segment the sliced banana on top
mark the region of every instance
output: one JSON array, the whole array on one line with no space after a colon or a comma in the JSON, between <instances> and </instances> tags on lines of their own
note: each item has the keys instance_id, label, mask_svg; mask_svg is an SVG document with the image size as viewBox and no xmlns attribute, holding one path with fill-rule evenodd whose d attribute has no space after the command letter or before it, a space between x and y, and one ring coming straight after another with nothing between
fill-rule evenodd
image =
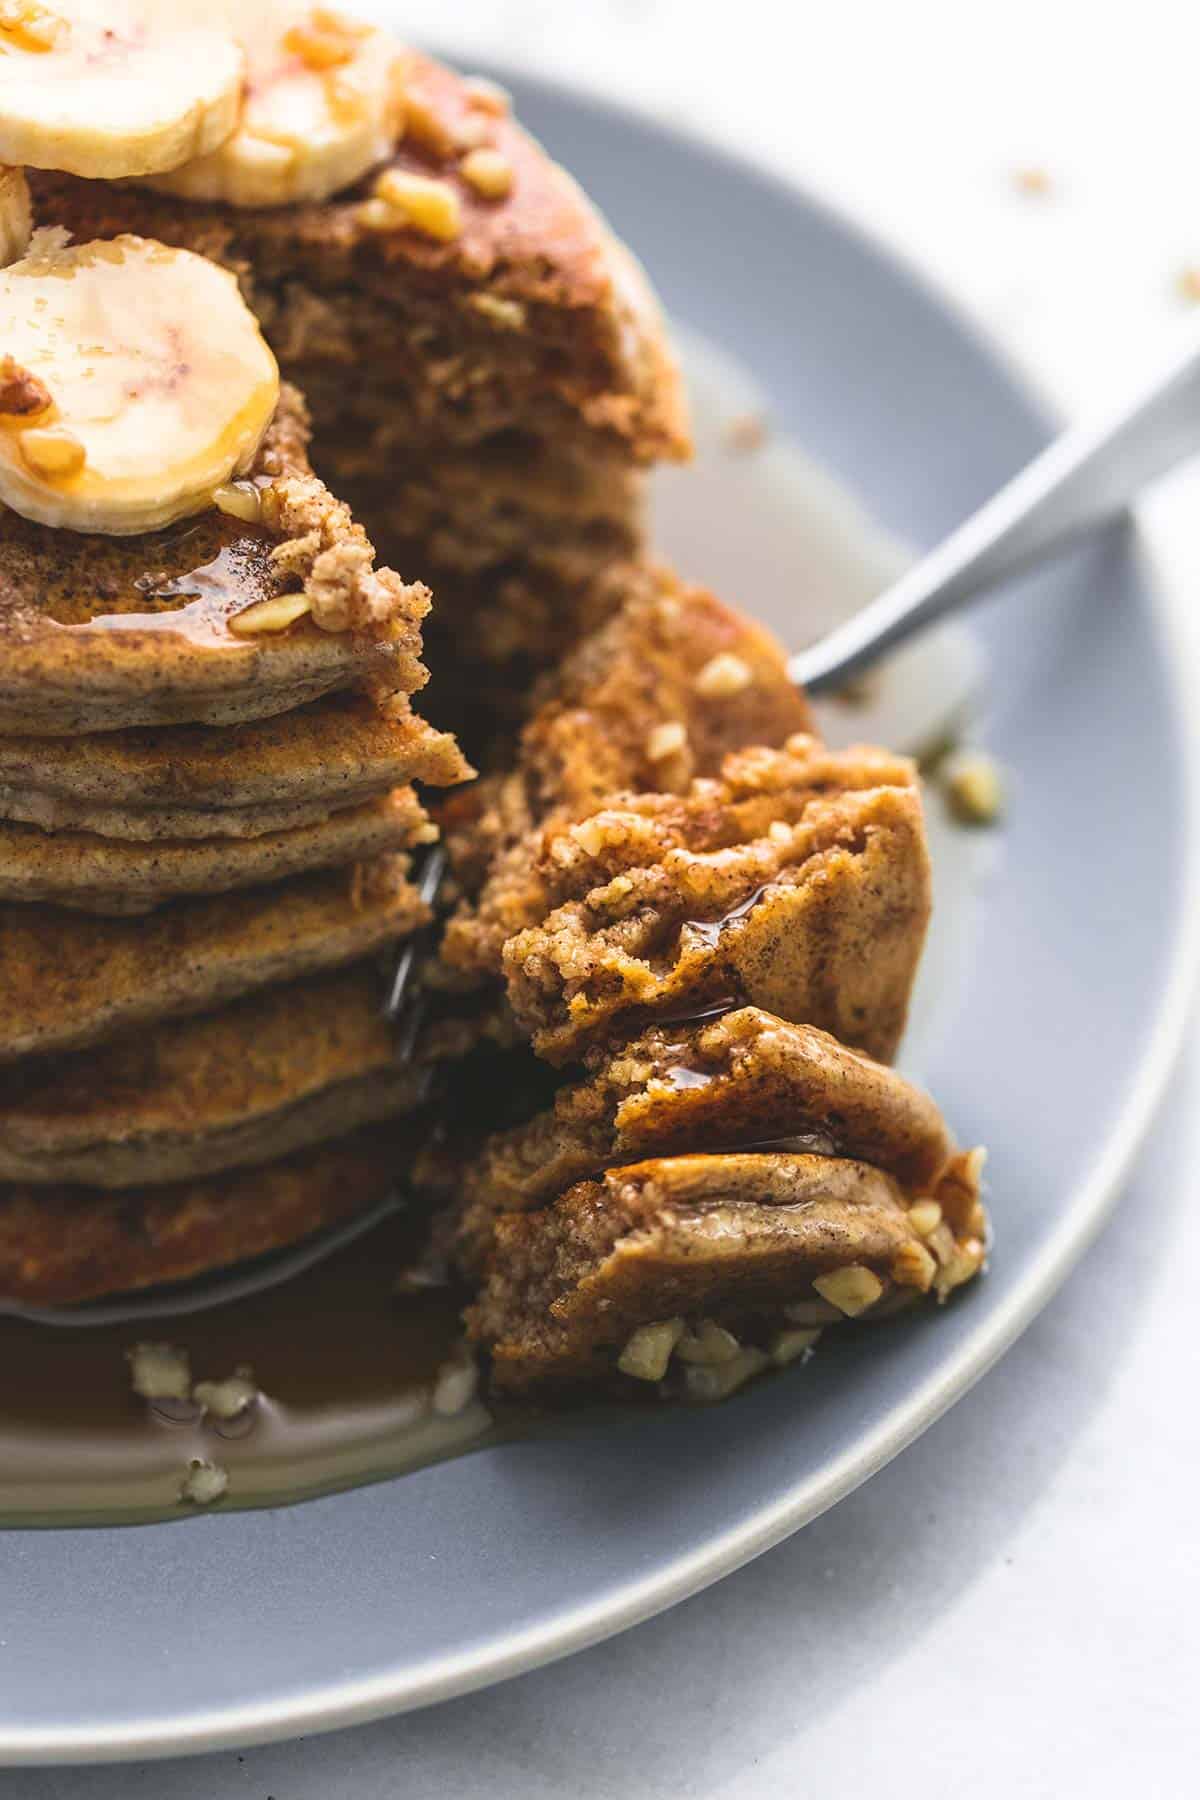
<instances>
[{"instance_id":1,"label":"sliced banana on top","mask_svg":"<svg viewBox=\"0 0 1200 1800\"><path fill-rule=\"evenodd\" d=\"M211 506L214 490L249 468L275 410L279 389L278 367L230 273L194 254L132 236L68 247L41 247L40 235L26 257L0 272L0 501L30 520L79 532L131 535L151 531Z\"/></svg>"},{"instance_id":2,"label":"sliced banana on top","mask_svg":"<svg viewBox=\"0 0 1200 1800\"><path fill-rule=\"evenodd\" d=\"M390 154L403 129L404 51L384 30L354 21L336 9L288 0L241 0L230 23L247 55L247 83L237 130L215 151L149 183L157 189L197 200L222 201L245 207L264 207L324 199L354 183Z\"/></svg>"},{"instance_id":3,"label":"sliced banana on top","mask_svg":"<svg viewBox=\"0 0 1200 1800\"><path fill-rule=\"evenodd\" d=\"M0 166L0 266L6 265L25 254L32 232L32 211L30 191L22 169Z\"/></svg>"},{"instance_id":4,"label":"sliced banana on top","mask_svg":"<svg viewBox=\"0 0 1200 1800\"><path fill-rule=\"evenodd\" d=\"M246 59L225 21L208 22L199 0L0 0L0 161L108 179L157 173L209 152L235 129L240 107Z\"/></svg>"}]
</instances>

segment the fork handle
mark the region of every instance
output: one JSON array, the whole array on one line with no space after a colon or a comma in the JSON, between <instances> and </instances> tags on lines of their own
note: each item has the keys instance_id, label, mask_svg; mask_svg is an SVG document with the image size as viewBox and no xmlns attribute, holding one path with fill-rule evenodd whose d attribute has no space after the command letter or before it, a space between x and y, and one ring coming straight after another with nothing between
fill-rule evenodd
<instances>
[{"instance_id":1,"label":"fork handle","mask_svg":"<svg viewBox=\"0 0 1200 1800\"><path fill-rule=\"evenodd\" d=\"M1200 342L1196 340L1129 403L1100 422L1068 429L960 527L873 602L788 663L792 679L812 693L844 683L915 632L1064 549L1090 531L1122 514L1145 486L1200 449Z\"/></svg>"}]
</instances>

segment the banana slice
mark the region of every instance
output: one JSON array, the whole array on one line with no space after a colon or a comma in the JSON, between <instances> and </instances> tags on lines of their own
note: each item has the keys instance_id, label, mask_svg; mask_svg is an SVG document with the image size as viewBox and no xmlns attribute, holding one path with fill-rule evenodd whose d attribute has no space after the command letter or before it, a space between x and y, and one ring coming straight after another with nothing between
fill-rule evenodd
<instances>
[{"instance_id":1,"label":"banana slice","mask_svg":"<svg viewBox=\"0 0 1200 1800\"><path fill-rule=\"evenodd\" d=\"M23 255L28 247L32 229L32 213L30 192L23 171L18 168L0 167L0 267L10 263Z\"/></svg>"},{"instance_id":2,"label":"banana slice","mask_svg":"<svg viewBox=\"0 0 1200 1800\"><path fill-rule=\"evenodd\" d=\"M138 176L169 169L212 150L235 128L241 101L245 57L225 22L208 23L195 0L0 0L0 160L99 178Z\"/></svg>"},{"instance_id":3,"label":"banana slice","mask_svg":"<svg viewBox=\"0 0 1200 1800\"><path fill-rule=\"evenodd\" d=\"M355 22L331 8L285 0L262 0L257 6L242 2L232 23L247 58L247 82L238 128L219 149L147 184L195 200L228 202L241 207L266 207L322 200L351 185L390 154L403 129L404 51L384 30Z\"/></svg>"},{"instance_id":4,"label":"banana slice","mask_svg":"<svg viewBox=\"0 0 1200 1800\"><path fill-rule=\"evenodd\" d=\"M152 531L213 505L213 491L249 468L275 410L279 389L278 367L231 275L198 255L132 236L64 248L52 241L43 250L39 233L29 255L0 272L0 343L5 351L0 397L12 396L0 416L0 501L30 520L79 532L131 535Z\"/></svg>"}]
</instances>

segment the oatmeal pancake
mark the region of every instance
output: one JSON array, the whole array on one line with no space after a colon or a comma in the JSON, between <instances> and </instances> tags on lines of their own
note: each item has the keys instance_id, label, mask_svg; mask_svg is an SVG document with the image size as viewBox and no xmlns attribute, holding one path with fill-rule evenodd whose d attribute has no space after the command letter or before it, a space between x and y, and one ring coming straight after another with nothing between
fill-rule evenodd
<instances>
[{"instance_id":1,"label":"oatmeal pancake","mask_svg":"<svg viewBox=\"0 0 1200 1800\"><path fill-rule=\"evenodd\" d=\"M373 1126L261 1166L166 1186L137 1187L114 1194L78 1186L0 1185L0 1302L31 1306L61 1306L191 1278L291 1245L388 1199L405 1164L403 1127Z\"/></svg>"},{"instance_id":2,"label":"oatmeal pancake","mask_svg":"<svg viewBox=\"0 0 1200 1800\"><path fill-rule=\"evenodd\" d=\"M105 918L63 913L41 906L0 905L0 1064L94 1044L167 1018L209 1011L243 994L356 961L408 937L428 920L428 911L408 878L408 858L394 854L367 863L295 877L282 886L177 902L141 918Z\"/></svg>"},{"instance_id":3,"label":"oatmeal pancake","mask_svg":"<svg viewBox=\"0 0 1200 1800\"><path fill-rule=\"evenodd\" d=\"M107 732L89 738L0 737L0 818L36 824L46 831L83 831L103 836L147 840L162 838L251 837L313 823L415 781L450 787L472 773L453 740L422 720L404 698L380 705L360 694L338 693L294 712L226 728L184 725Z\"/></svg>"},{"instance_id":4,"label":"oatmeal pancake","mask_svg":"<svg viewBox=\"0 0 1200 1800\"><path fill-rule=\"evenodd\" d=\"M149 912L168 901L191 895L214 894L283 881L294 875L355 862L431 841L436 835L412 789L403 788L305 825L252 838L148 841L123 840L76 832L47 833L35 826L0 823L0 902L48 903L82 912L115 916Z\"/></svg>"},{"instance_id":5,"label":"oatmeal pancake","mask_svg":"<svg viewBox=\"0 0 1200 1800\"><path fill-rule=\"evenodd\" d=\"M392 1030L382 1015L385 984L373 963L237 1000L216 1013L163 1023L107 1046L45 1061L23 1062L0 1073L0 1180L38 1185L77 1182L108 1189L169 1182L265 1162L335 1135L410 1111L422 1095L422 1074L396 1056Z\"/></svg>"}]
</instances>

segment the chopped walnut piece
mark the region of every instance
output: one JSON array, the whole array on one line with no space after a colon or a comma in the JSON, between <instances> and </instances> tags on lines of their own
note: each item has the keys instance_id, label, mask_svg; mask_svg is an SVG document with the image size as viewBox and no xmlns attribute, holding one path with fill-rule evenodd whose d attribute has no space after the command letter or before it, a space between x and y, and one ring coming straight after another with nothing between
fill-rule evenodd
<instances>
[{"instance_id":1,"label":"chopped walnut piece","mask_svg":"<svg viewBox=\"0 0 1200 1800\"><path fill-rule=\"evenodd\" d=\"M778 1366L783 1367L808 1356L822 1335L821 1329L792 1327L778 1330L772 1338L770 1348L771 1360Z\"/></svg>"},{"instance_id":2,"label":"chopped walnut piece","mask_svg":"<svg viewBox=\"0 0 1200 1800\"><path fill-rule=\"evenodd\" d=\"M481 147L472 150L463 158L459 166L460 175L482 198L501 200L511 192L515 175L511 163L500 151Z\"/></svg>"},{"instance_id":3,"label":"chopped walnut piece","mask_svg":"<svg viewBox=\"0 0 1200 1800\"><path fill-rule=\"evenodd\" d=\"M140 1342L125 1354L130 1367L132 1389L138 1396L149 1400L188 1400L191 1396L191 1372L188 1354L182 1348L159 1342Z\"/></svg>"},{"instance_id":4,"label":"chopped walnut piece","mask_svg":"<svg viewBox=\"0 0 1200 1800\"><path fill-rule=\"evenodd\" d=\"M686 748L688 739L686 727L680 722L676 721L662 724L654 728L647 739L646 752L648 759L653 763L664 761Z\"/></svg>"},{"instance_id":5,"label":"chopped walnut piece","mask_svg":"<svg viewBox=\"0 0 1200 1800\"><path fill-rule=\"evenodd\" d=\"M528 319L528 310L523 302L484 292L469 296L467 304L492 323L503 329L517 331L524 329Z\"/></svg>"},{"instance_id":6,"label":"chopped walnut piece","mask_svg":"<svg viewBox=\"0 0 1200 1800\"><path fill-rule=\"evenodd\" d=\"M697 674L694 685L697 692L706 698L729 698L743 691L753 681L753 674L747 663L740 657L725 651L712 658Z\"/></svg>"},{"instance_id":7,"label":"chopped walnut piece","mask_svg":"<svg viewBox=\"0 0 1200 1800\"><path fill-rule=\"evenodd\" d=\"M641 1326L631 1335L618 1359L617 1366L621 1372L636 1379L649 1382L659 1382L666 1374L672 1353L684 1334L685 1324L680 1317Z\"/></svg>"},{"instance_id":8,"label":"chopped walnut piece","mask_svg":"<svg viewBox=\"0 0 1200 1800\"><path fill-rule=\"evenodd\" d=\"M380 176L375 185L375 197L393 209L402 223L438 241L449 242L460 236L462 227L462 214L458 194L445 181L389 168Z\"/></svg>"},{"instance_id":9,"label":"chopped walnut piece","mask_svg":"<svg viewBox=\"0 0 1200 1800\"><path fill-rule=\"evenodd\" d=\"M408 91L405 98L405 136L435 160L446 161L454 155L456 148L454 131L445 117L421 94Z\"/></svg>"},{"instance_id":10,"label":"chopped walnut piece","mask_svg":"<svg viewBox=\"0 0 1200 1800\"><path fill-rule=\"evenodd\" d=\"M700 1320L693 1330L686 1331L677 1344L675 1353L681 1361L694 1366L715 1367L731 1362L740 1355L742 1347L734 1335L713 1320Z\"/></svg>"},{"instance_id":11,"label":"chopped walnut piece","mask_svg":"<svg viewBox=\"0 0 1200 1800\"><path fill-rule=\"evenodd\" d=\"M463 85L469 106L493 117L505 117L511 109L511 98L505 89L495 82L485 77L468 77Z\"/></svg>"},{"instance_id":12,"label":"chopped walnut piece","mask_svg":"<svg viewBox=\"0 0 1200 1800\"><path fill-rule=\"evenodd\" d=\"M66 478L78 473L86 462L86 453L83 443L61 424L42 427L31 427L21 432L18 442L22 458L35 473L48 478Z\"/></svg>"},{"instance_id":13,"label":"chopped walnut piece","mask_svg":"<svg viewBox=\"0 0 1200 1800\"><path fill-rule=\"evenodd\" d=\"M931 1199L916 1202L909 1210L908 1221L913 1231L921 1238L928 1238L942 1222L943 1215L941 1206Z\"/></svg>"},{"instance_id":14,"label":"chopped walnut piece","mask_svg":"<svg viewBox=\"0 0 1200 1800\"><path fill-rule=\"evenodd\" d=\"M196 1382L192 1389L192 1398L207 1413L220 1420L229 1421L239 1417L259 1398L259 1390L248 1367L239 1367L233 1375L222 1379Z\"/></svg>"},{"instance_id":15,"label":"chopped walnut piece","mask_svg":"<svg viewBox=\"0 0 1200 1800\"><path fill-rule=\"evenodd\" d=\"M16 47L35 52L45 52L51 50L66 27L66 22L35 0L0 0L0 36L8 38Z\"/></svg>"},{"instance_id":16,"label":"chopped walnut piece","mask_svg":"<svg viewBox=\"0 0 1200 1800\"><path fill-rule=\"evenodd\" d=\"M890 1270L893 1279L899 1286L915 1288L924 1293L932 1287L938 1271L938 1264L935 1258L923 1244L910 1243L899 1247L893 1259Z\"/></svg>"},{"instance_id":17,"label":"chopped walnut piece","mask_svg":"<svg viewBox=\"0 0 1200 1800\"><path fill-rule=\"evenodd\" d=\"M770 1360L766 1352L754 1347L745 1347L740 1350L737 1357L719 1366L691 1366L685 1372L685 1384L688 1397L694 1400L708 1402L724 1400L769 1366Z\"/></svg>"},{"instance_id":18,"label":"chopped walnut piece","mask_svg":"<svg viewBox=\"0 0 1200 1800\"><path fill-rule=\"evenodd\" d=\"M32 418L49 410L52 404L51 394L42 381L20 365L8 354L0 357L0 416L7 418Z\"/></svg>"},{"instance_id":19,"label":"chopped walnut piece","mask_svg":"<svg viewBox=\"0 0 1200 1800\"><path fill-rule=\"evenodd\" d=\"M229 629L236 636L248 637L282 632L312 611L312 601L308 593L298 592L275 596L253 604L229 620Z\"/></svg>"},{"instance_id":20,"label":"chopped walnut piece","mask_svg":"<svg viewBox=\"0 0 1200 1800\"><path fill-rule=\"evenodd\" d=\"M817 1292L846 1316L855 1317L867 1310L880 1299L884 1291L883 1283L873 1271L862 1265L851 1265L831 1272L814 1280L813 1285Z\"/></svg>"},{"instance_id":21,"label":"chopped walnut piece","mask_svg":"<svg viewBox=\"0 0 1200 1800\"><path fill-rule=\"evenodd\" d=\"M950 759L943 773L944 790L952 812L960 822L975 825L990 825L999 821L1004 809L1004 793L1000 772L995 760L981 752L964 752Z\"/></svg>"},{"instance_id":22,"label":"chopped walnut piece","mask_svg":"<svg viewBox=\"0 0 1200 1800\"><path fill-rule=\"evenodd\" d=\"M961 1245L956 1245L953 1253L944 1262L934 1283L939 1300L944 1302L954 1290L972 1280L982 1270L986 1257L985 1245L979 1239L972 1239Z\"/></svg>"},{"instance_id":23,"label":"chopped walnut piece","mask_svg":"<svg viewBox=\"0 0 1200 1800\"><path fill-rule=\"evenodd\" d=\"M354 39L338 26L318 24L315 14L308 24L296 24L286 33L283 40L284 48L301 59L308 69L321 71L339 67L350 61L354 53Z\"/></svg>"},{"instance_id":24,"label":"chopped walnut piece","mask_svg":"<svg viewBox=\"0 0 1200 1800\"><path fill-rule=\"evenodd\" d=\"M229 1476L225 1469L205 1459L195 1458L189 1462L189 1471L182 1485L179 1498L183 1502L202 1506L211 1505L223 1497L229 1487Z\"/></svg>"},{"instance_id":25,"label":"chopped walnut piece","mask_svg":"<svg viewBox=\"0 0 1200 1800\"><path fill-rule=\"evenodd\" d=\"M251 482L241 481L224 485L214 490L213 501L218 510L226 515L236 517L248 523L258 523L261 518L261 498L259 492Z\"/></svg>"}]
</instances>

